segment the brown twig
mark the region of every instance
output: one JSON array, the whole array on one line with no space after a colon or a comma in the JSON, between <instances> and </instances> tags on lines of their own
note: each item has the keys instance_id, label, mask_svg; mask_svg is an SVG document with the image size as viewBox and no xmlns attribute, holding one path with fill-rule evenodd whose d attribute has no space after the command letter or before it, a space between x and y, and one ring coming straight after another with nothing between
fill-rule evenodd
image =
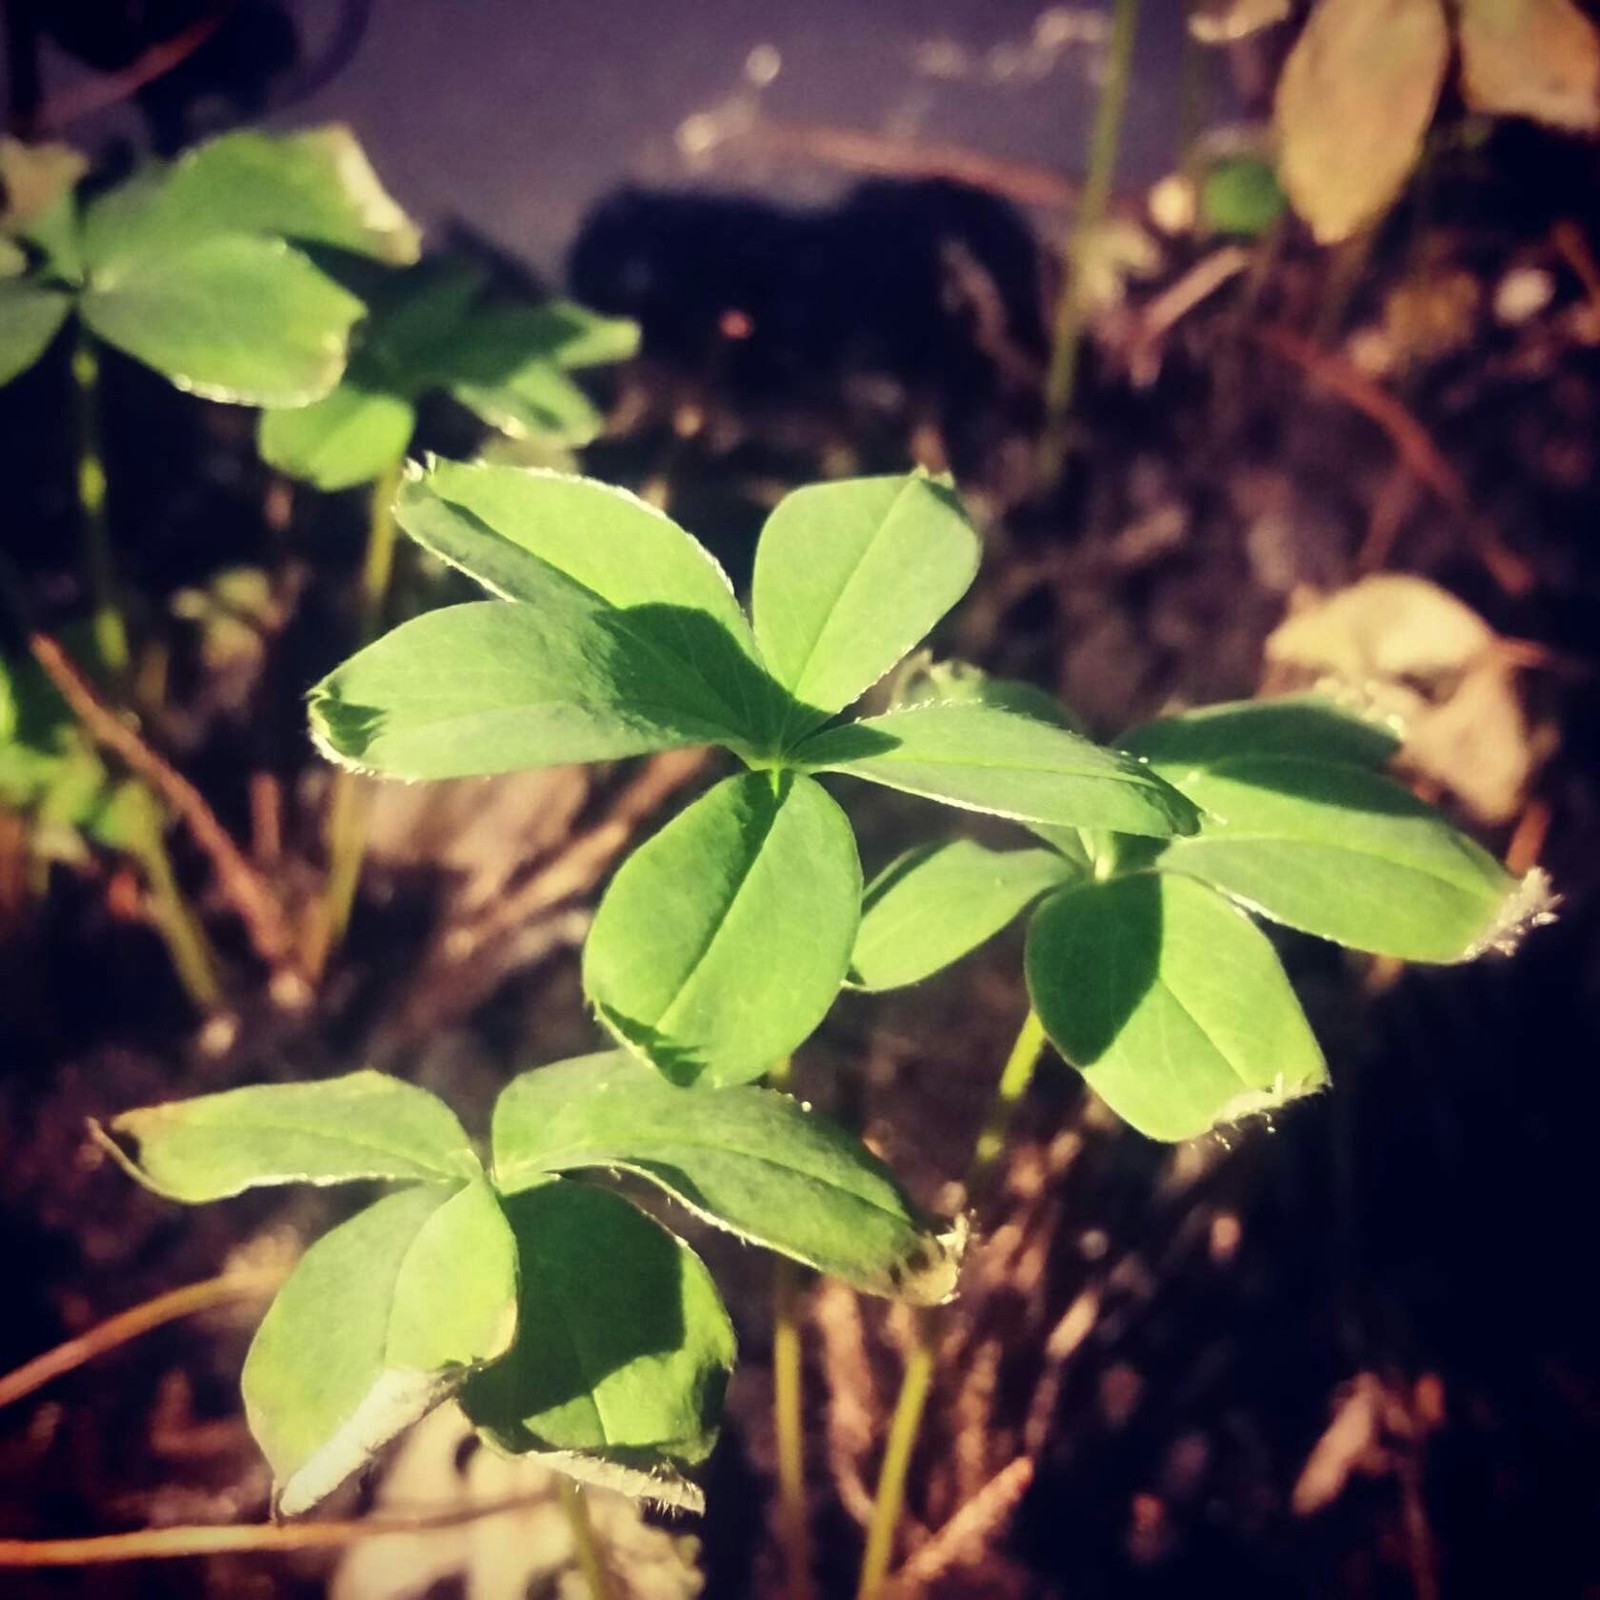
<instances>
[{"instance_id":1,"label":"brown twig","mask_svg":"<svg viewBox=\"0 0 1600 1600\"><path fill-rule=\"evenodd\" d=\"M729 135L729 142L739 152L808 159L855 173L912 180L946 179L999 195L1021 206L1060 211L1074 209L1080 194L1080 183L1046 167L995 157L954 144L897 138L859 130L807 124L793 124L758 117Z\"/></svg>"},{"instance_id":2,"label":"brown twig","mask_svg":"<svg viewBox=\"0 0 1600 1600\"><path fill-rule=\"evenodd\" d=\"M214 1277L167 1292L117 1314L0 1377L0 1407L14 1403L61 1376L165 1323L238 1300L263 1297L273 1292L285 1277L285 1267L263 1267L245 1270L235 1268Z\"/></svg>"},{"instance_id":3,"label":"brown twig","mask_svg":"<svg viewBox=\"0 0 1600 1600\"><path fill-rule=\"evenodd\" d=\"M452 975L451 984L418 984L396 1027L407 1034L425 1022L436 1027L439 1019L431 1013L442 987L448 990L448 1010L453 1016L477 1003L499 980L505 968L494 954L535 920L594 888L639 829L673 794L694 780L704 769L710 752L700 748L664 752L653 757L622 791L602 821L574 837L542 867L487 906L479 917L448 930L442 937L439 957Z\"/></svg>"},{"instance_id":4,"label":"brown twig","mask_svg":"<svg viewBox=\"0 0 1600 1600\"><path fill-rule=\"evenodd\" d=\"M182 822L212 864L220 888L240 918L259 957L274 969L297 968L293 932L287 916L264 875L248 860L197 789L152 748L135 729L112 708L58 642L47 634L35 632L28 637L31 653L92 738L147 784Z\"/></svg>"},{"instance_id":5,"label":"brown twig","mask_svg":"<svg viewBox=\"0 0 1600 1600\"><path fill-rule=\"evenodd\" d=\"M548 1491L509 1496L475 1505L417 1512L406 1516L370 1517L359 1521L253 1524L238 1526L185 1526L143 1529L120 1534L53 1540L0 1540L0 1568L76 1567L155 1559L257 1553L275 1554L334 1549L391 1534L409 1534L457 1526L548 1502Z\"/></svg>"},{"instance_id":6,"label":"brown twig","mask_svg":"<svg viewBox=\"0 0 1600 1600\"><path fill-rule=\"evenodd\" d=\"M891 1580L890 1593L897 1595L917 1593L955 1568L974 1562L1008 1521L1033 1480L1034 1465L1030 1457L1020 1456L1003 1468L917 1551Z\"/></svg>"},{"instance_id":7,"label":"brown twig","mask_svg":"<svg viewBox=\"0 0 1600 1600\"><path fill-rule=\"evenodd\" d=\"M1408 470L1461 519L1478 555L1492 578L1509 596L1523 596L1532 589L1536 575L1527 560L1504 545L1474 512L1464 480L1439 450L1428 430L1397 397L1372 381L1336 353L1322 348L1310 339L1279 324L1256 328L1252 336L1266 349L1296 367L1382 428Z\"/></svg>"},{"instance_id":8,"label":"brown twig","mask_svg":"<svg viewBox=\"0 0 1600 1600\"><path fill-rule=\"evenodd\" d=\"M151 45L123 69L75 86L44 104L37 120L38 131L54 132L127 99L182 64L216 32L234 8L238 0L222 0L215 10L193 22L173 37Z\"/></svg>"}]
</instances>

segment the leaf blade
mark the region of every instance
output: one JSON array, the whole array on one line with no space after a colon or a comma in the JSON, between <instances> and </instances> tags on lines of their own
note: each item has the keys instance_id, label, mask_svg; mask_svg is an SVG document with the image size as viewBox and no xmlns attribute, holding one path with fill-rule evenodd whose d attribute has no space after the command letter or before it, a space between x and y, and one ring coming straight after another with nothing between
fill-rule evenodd
<instances>
[{"instance_id":1,"label":"leaf blade","mask_svg":"<svg viewBox=\"0 0 1600 1600\"><path fill-rule=\"evenodd\" d=\"M118 1114L98 1136L130 1173L157 1193L188 1204L227 1198L257 1186L303 1182L318 1185L373 1179L432 1182L472 1178L479 1169L471 1144L455 1115L433 1095L405 1081L366 1069L340 1077L315 1082L251 1086Z\"/></svg>"},{"instance_id":2,"label":"leaf blade","mask_svg":"<svg viewBox=\"0 0 1600 1600\"><path fill-rule=\"evenodd\" d=\"M219 235L170 252L132 258L95 277L79 303L84 322L102 338L165 376L177 386L211 400L273 407L302 406L332 390L344 370L349 330L364 311L360 301L319 272L306 257L281 241L241 235ZM240 305L250 306L249 318L240 317Z\"/></svg>"},{"instance_id":3,"label":"leaf blade","mask_svg":"<svg viewBox=\"0 0 1600 1600\"><path fill-rule=\"evenodd\" d=\"M25 280L0 281L0 386L4 386L33 366L49 346L72 309L71 297L62 292L38 286Z\"/></svg>"},{"instance_id":4,"label":"leaf blade","mask_svg":"<svg viewBox=\"0 0 1600 1600\"><path fill-rule=\"evenodd\" d=\"M510 1452L613 1462L647 1494L654 1473L671 1476L706 1459L716 1440L725 1385L736 1354L733 1330L710 1275L690 1248L616 1195L579 1182L555 1179L513 1196L505 1204L520 1259L519 1338L507 1358L469 1380L461 1397L469 1418L497 1447Z\"/></svg>"},{"instance_id":5,"label":"leaf blade","mask_svg":"<svg viewBox=\"0 0 1600 1600\"><path fill-rule=\"evenodd\" d=\"M1222 762L1185 780L1185 791L1207 815L1198 834L1169 844L1158 859L1161 869L1190 875L1232 896L1273 921L1358 949L1419 962L1451 962L1469 959L1493 938L1517 884L1493 858L1403 787L1359 767L1264 755Z\"/></svg>"},{"instance_id":6,"label":"leaf blade","mask_svg":"<svg viewBox=\"0 0 1600 1600\"><path fill-rule=\"evenodd\" d=\"M723 781L674 819L624 863L600 903L584 953L584 990L618 1040L676 1080L726 1084L755 1078L798 1046L822 1020L843 981L860 915L861 876L853 835L843 813L815 782L803 776L751 773Z\"/></svg>"},{"instance_id":7,"label":"leaf blade","mask_svg":"<svg viewBox=\"0 0 1600 1600\"><path fill-rule=\"evenodd\" d=\"M811 713L804 720L792 719L788 732L795 738L856 699L910 650L961 598L976 575L981 545L952 487L924 475L866 478L807 486L786 495L767 521L756 549L751 610L760 650L775 678Z\"/></svg>"},{"instance_id":8,"label":"leaf blade","mask_svg":"<svg viewBox=\"0 0 1600 1600\"><path fill-rule=\"evenodd\" d=\"M706 701L704 685L676 673L653 641L677 619L615 613L557 578L539 606L488 601L443 608L408 621L346 661L312 691L310 713L314 741L330 759L360 771L413 780L486 775L545 766L612 759L733 738L721 705Z\"/></svg>"},{"instance_id":9,"label":"leaf blade","mask_svg":"<svg viewBox=\"0 0 1600 1600\"><path fill-rule=\"evenodd\" d=\"M908 850L867 886L849 976L852 985L869 991L884 991L916 983L950 965L995 936L1041 896L1074 876L1070 863L1055 850L994 851L968 840L953 840Z\"/></svg>"},{"instance_id":10,"label":"leaf blade","mask_svg":"<svg viewBox=\"0 0 1600 1600\"><path fill-rule=\"evenodd\" d=\"M473 1371L501 1357L512 1346L517 1316L517 1269L513 1237L493 1192L481 1179L460 1188L414 1187L383 1198L313 1243L278 1293L251 1344L241 1376L247 1421L274 1472L276 1508L285 1516L307 1511L371 1458L375 1451L461 1386Z\"/></svg>"},{"instance_id":11,"label":"leaf blade","mask_svg":"<svg viewBox=\"0 0 1600 1600\"><path fill-rule=\"evenodd\" d=\"M1122 1119L1151 1138L1175 1143L1314 1091L1327 1081L1324 1060L1271 944L1242 911L1202 884L1178 878L1141 874L1072 886L1050 899L1035 916L1029 935L1025 968L1032 1002L1053 1044Z\"/></svg>"},{"instance_id":12,"label":"leaf blade","mask_svg":"<svg viewBox=\"0 0 1600 1600\"><path fill-rule=\"evenodd\" d=\"M685 1090L666 1081L653 1068L620 1051L540 1067L511 1081L495 1106L493 1139L496 1185L509 1193L554 1174L597 1168L625 1170L657 1185L703 1220L872 1293L932 1304L946 1299L955 1287L955 1252L917 1215L889 1169L848 1133L775 1091L750 1087Z\"/></svg>"},{"instance_id":13,"label":"leaf blade","mask_svg":"<svg viewBox=\"0 0 1600 1600\"><path fill-rule=\"evenodd\" d=\"M1194 808L1184 797L1131 757L1102 748L1065 729L981 704L924 704L826 730L805 741L793 753L797 766L839 772L965 809L983 811L1022 822L1106 828L1160 838L1194 826Z\"/></svg>"},{"instance_id":14,"label":"leaf blade","mask_svg":"<svg viewBox=\"0 0 1600 1600\"><path fill-rule=\"evenodd\" d=\"M301 408L263 411L258 423L258 447L264 460L279 471L306 482L325 492L334 492L376 480L404 459L416 422L415 409L407 399L376 387L368 387L348 376L321 399Z\"/></svg>"}]
</instances>

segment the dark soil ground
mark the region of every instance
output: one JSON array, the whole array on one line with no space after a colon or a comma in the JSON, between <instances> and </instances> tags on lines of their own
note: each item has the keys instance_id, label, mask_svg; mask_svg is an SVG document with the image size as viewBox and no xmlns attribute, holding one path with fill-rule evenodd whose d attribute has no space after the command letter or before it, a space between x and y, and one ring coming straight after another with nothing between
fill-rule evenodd
<instances>
[{"instance_id":1,"label":"dark soil ground","mask_svg":"<svg viewBox=\"0 0 1600 1600\"><path fill-rule=\"evenodd\" d=\"M1525 648L1518 688L1553 746L1531 785L1564 914L1512 960L1390 974L1306 941L1285 947L1334 1069L1334 1092L1279 1119L1174 1155L1111 1126L1056 1063L1027 1103L1004 1196L987 1210L914 1485L913 1512L931 1530L1025 1450L1036 1468L1008 1531L934 1587L950 1595L1589 1595L1600 1593L1600 1332L1591 1282L1600 982L1600 713L1592 679L1600 651L1600 287L1551 240L1595 175L1511 139L1397 217L1364 265L1279 245L1152 343L1145 312L1207 249L1168 242L1160 275L1100 325L1080 392L1070 472L1045 498L1029 482L1042 299L1023 222L1002 203L939 186L874 188L824 220L623 197L578 250L578 291L627 301L629 251L653 265L645 362L615 385L620 430L585 465L620 482L666 481L673 511L740 571L766 504L810 475L949 462L984 519L990 558L943 644L989 667L1052 687L1102 737L1169 705L1251 695L1262 681L1262 646L1300 588L1340 589L1375 563L1438 580ZM587 1046L570 904L490 946L468 983L445 938L612 806L631 774L541 779L501 795L498 826L457 833L460 802L413 797L387 819L350 938L309 1008L275 1003L223 914L213 920L236 969L237 1036L203 1038L114 867L56 872L42 904L7 894L0 978L1 1369L148 1295L214 1273L238 1244L271 1228L316 1229L342 1202L271 1194L187 1213L137 1191L85 1149L84 1118L245 1082L319 1076L371 1060L440 1088L478 1128L506 1076ZM151 604L243 562L272 572L280 614L258 653L208 658L192 625L169 622L173 713L155 733L241 837L252 835L251 774L285 800L281 881L301 900L316 890L318 772L302 732L299 693L346 648L341 594L360 550L360 498L286 497L252 459L249 418L171 395L138 371L110 362L106 398L116 531L130 585ZM171 1326L0 1414L0 1536L43 1537L263 1516L268 1483L237 1412L248 1313ZM925 1200L962 1169L982 1104L1023 1008L1014 944L1004 942L925 991L844 1003L799 1063L800 1091L864 1127ZM871 1478L896 1369L894 1320L823 1291L809 1336L819 1558L825 1594L848 1593L860 1542L851 1493ZM733 1597L771 1586L764 1269L708 1240L744 1335L745 1358L703 1528L709 1592ZM49 621L76 606L61 360L0 394L6 548ZM1378 323L1403 284L1439 315L1388 324L1401 356L1388 385L1461 481L1468 512L1418 481L1394 434L1262 333L1287 328L1345 370L1351 332ZM317 1595L329 1559L273 1556L0 1576L6 1596ZM866 800L859 811L870 870L917 826L911 802ZM1515 325L1490 313L1495 288L1514 267L1549 273L1551 303ZM461 448L457 421L436 417L432 444ZM736 268L716 246L722 229L747 243ZM970 293L947 293L953 243ZM409 571L401 604L435 581ZM724 311L754 327L730 342Z\"/></svg>"}]
</instances>

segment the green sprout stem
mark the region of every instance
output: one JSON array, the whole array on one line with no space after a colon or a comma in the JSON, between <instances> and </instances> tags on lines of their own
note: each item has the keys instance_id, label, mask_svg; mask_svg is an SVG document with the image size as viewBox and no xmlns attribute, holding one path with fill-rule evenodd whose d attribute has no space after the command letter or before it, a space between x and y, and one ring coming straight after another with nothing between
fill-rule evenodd
<instances>
[{"instance_id":1,"label":"green sprout stem","mask_svg":"<svg viewBox=\"0 0 1600 1600\"><path fill-rule=\"evenodd\" d=\"M318 944L309 966L318 973L344 936L352 910L366 846L368 797L360 777L342 768L335 773L331 787L327 827L329 872L323 899ZM399 462L374 483L370 492L368 531L358 597L358 645L368 644L381 630L393 574L397 529L393 507L402 481Z\"/></svg>"},{"instance_id":2,"label":"green sprout stem","mask_svg":"<svg viewBox=\"0 0 1600 1600\"><path fill-rule=\"evenodd\" d=\"M564 1475L558 1475L560 1499L573 1537L576 1562L588 1587L592 1600L614 1600L615 1592L592 1521L582 1487Z\"/></svg>"},{"instance_id":3,"label":"green sprout stem","mask_svg":"<svg viewBox=\"0 0 1600 1600\"><path fill-rule=\"evenodd\" d=\"M1091 131L1088 167L1071 238L1053 323L1051 359L1045 382L1045 419L1038 450L1038 475L1045 489L1054 488L1063 470L1068 427L1075 394L1087 309L1084 293L1085 269L1110 201L1128 99L1139 0L1114 0L1108 64Z\"/></svg>"},{"instance_id":4,"label":"green sprout stem","mask_svg":"<svg viewBox=\"0 0 1600 1600\"><path fill-rule=\"evenodd\" d=\"M93 629L99 659L114 682L124 683L130 670L131 654L126 623L119 603L106 506L107 478L102 455L99 415L99 362L91 337L81 330L72 360L77 423L77 486L85 570L93 606Z\"/></svg>"},{"instance_id":5,"label":"green sprout stem","mask_svg":"<svg viewBox=\"0 0 1600 1600\"><path fill-rule=\"evenodd\" d=\"M210 1013L222 1003L223 994L216 959L201 924L189 906L178 883L163 836L157 831L138 854L150 894L153 919L167 947L177 976L190 999L202 1013Z\"/></svg>"},{"instance_id":6,"label":"green sprout stem","mask_svg":"<svg viewBox=\"0 0 1600 1600\"><path fill-rule=\"evenodd\" d=\"M781 1256L774 1261L773 1292L773 1413L777 1466L779 1527L785 1562L785 1588L790 1600L811 1600L813 1590L805 1454L803 1362L800 1329L801 1268ZM790 1065L786 1059L769 1073L769 1082L778 1089L787 1086Z\"/></svg>"},{"instance_id":7,"label":"green sprout stem","mask_svg":"<svg viewBox=\"0 0 1600 1600\"><path fill-rule=\"evenodd\" d=\"M857 1590L857 1600L879 1600L887 1582L910 1469L932 1383L938 1330L942 1319L937 1307L914 1311L912 1337L886 1445ZM1030 1084L1047 1039L1037 1014L1030 1009L1011 1049L987 1111L965 1182L967 1201L971 1206L993 1176L1014 1111Z\"/></svg>"}]
</instances>

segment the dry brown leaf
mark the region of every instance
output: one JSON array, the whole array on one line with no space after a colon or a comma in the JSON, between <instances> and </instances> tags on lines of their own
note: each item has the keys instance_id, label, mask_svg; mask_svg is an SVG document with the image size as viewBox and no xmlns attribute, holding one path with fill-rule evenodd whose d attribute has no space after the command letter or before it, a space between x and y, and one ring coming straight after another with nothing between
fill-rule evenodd
<instances>
[{"instance_id":1,"label":"dry brown leaf","mask_svg":"<svg viewBox=\"0 0 1600 1600\"><path fill-rule=\"evenodd\" d=\"M1213 45L1230 44L1284 20L1290 13L1290 0L1191 0L1188 10L1188 25L1191 35L1200 42Z\"/></svg>"},{"instance_id":2,"label":"dry brown leaf","mask_svg":"<svg viewBox=\"0 0 1600 1600\"><path fill-rule=\"evenodd\" d=\"M1295 208L1321 243L1337 243L1379 217L1400 193L1417 161L1441 91L1450 51L1448 28L1440 0L1319 0L1285 65L1277 90L1274 119L1281 182Z\"/></svg>"},{"instance_id":3,"label":"dry brown leaf","mask_svg":"<svg viewBox=\"0 0 1600 1600\"><path fill-rule=\"evenodd\" d=\"M1463 95L1471 108L1489 114L1525 116L1557 128L1580 132L1600 132L1600 30L1569 0L1461 0L1459 28Z\"/></svg>"},{"instance_id":4,"label":"dry brown leaf","mask_svg":"<svg viewBox=\"0 0 1600 1600\"><path fill-rule=\"evenodd\" d=\"M1375 574L1342 591L1302 603L1267 640L1266 657L1282 685L1312 680L1397 721L1405 736L1404 763L1414 771L1450 789L1477 818L1490 824L1508 821L1520 810L1539 752L1516 686L1513 666L1491 627L1464 603L1428 580L1404 574Z\"/></svg>"}]
</instances>

